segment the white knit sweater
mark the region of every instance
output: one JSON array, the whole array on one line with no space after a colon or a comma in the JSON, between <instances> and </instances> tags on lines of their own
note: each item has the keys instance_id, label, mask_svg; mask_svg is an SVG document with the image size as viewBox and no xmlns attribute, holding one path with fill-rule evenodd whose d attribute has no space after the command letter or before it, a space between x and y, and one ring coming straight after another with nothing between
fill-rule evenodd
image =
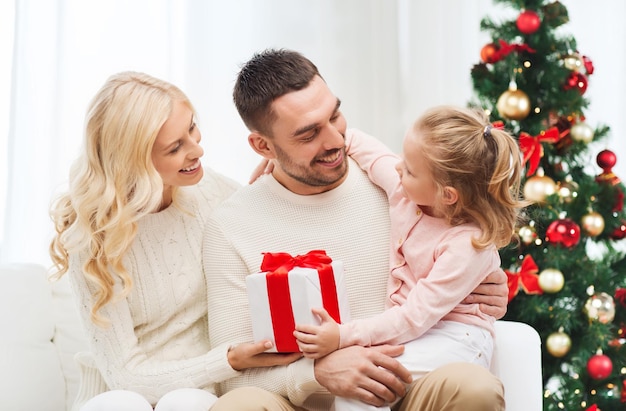
<instances>
[{"instance_id":1,"label":"white knit sweater","mask_svg":"<svg viewBox=\"0 0 626 411\"><path fill-rule=\"evenodd\" d=\"M201 262L202 236L207 218L216 205L238 188L238 184L205 167L203 180L197 185L179 188L181 209L171 206L160 212L149 215L140 220L136 238L123 262L133 279L133 287L128 298L106 305L100 313L110 320L111 326L102 328L94 324L89 317L93 301L92 294L81 270L83 263L78 256L71 256L69 273L96 365L110 389L124 389L136 391L144 396L154 405L166 392L183 387L204 388L214 393L213 384L237 374L229 365L226 358L227 344L210 349L207 332L206 284Z\"/></svg>"},{"instance_id":2,"label":"white knit sweater","mask_svg":"<svg viewBox=\"0 0 626 411\"><path fill-rule=\"evenodd\" d=\"M245 276L259 270L263 252L286 252L293 255L302 254L314 249L324 249L333 260L342 260L345 268L344 273L352 318L364 318L383 311L388 270L389 238L389 223L388 204L385 193L371 183L367 176L354 162L350 161L349 176L341 186L323 194L308 196L297 195L284 188L271 176L266 176L250 186L241 189L218 207L208 222L203 256L209 285L209 327L212 346L252 341L251 323L245 284ZM248 370L220 385L224 392L240 386L255 385L288 397L294 405L303 405L310 410L329 410L331 396L315 381L312 360L302 359L290 365Z\"/></svg>"}]
</instances>

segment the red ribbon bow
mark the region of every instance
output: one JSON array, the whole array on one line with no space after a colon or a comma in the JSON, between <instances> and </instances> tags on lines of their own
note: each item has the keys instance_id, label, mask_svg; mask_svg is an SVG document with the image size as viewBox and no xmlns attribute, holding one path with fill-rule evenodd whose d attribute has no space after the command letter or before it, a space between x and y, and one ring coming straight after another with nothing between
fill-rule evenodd
<instances>
[{"instance_id":1,"label":"red ribbon bow","mask_svg":"<svg viewBox=\"0 0 626 411\"><path fill-rule=\"evenodd\" d=\"M526 255L523 260L520 271L518 273L514 273L507 270L504 270L507 276L507 283L509 291L508 296L508 303L518 294L520 287L524 290L526 294L543 294L543 291L539 285L538 267L534 261L531 255Z\"/></svg>"},{"instance_id":2,"label":"red ribbon bow","mask_svg":"<svg viewBox=\"0 0 626 411\"><path fill-rule=\"evenodd\" d=\"M533 136L521 131L519 139L520 148L523 153L524 157L523 159L524 163L529 162L529 168L527 172L527 176L530 176L534 174L539 165L540 160L544 153L542 143L544 142L553 144L559 141L560 137L560 133L557 127L552 127L547 130L543 131L537 136Z\"/></svg>"},{"instance_id":3,"label":"red ribbon bow","mask_svg":"<svg viewBox=\"0 0 626 411\"><path fill-rule=\"evenodd\" d=\"M322 264L329 264L333 261L326 253L324 250L313 250L303 255L292 256L287 253L263 253L264 257L260 267L261 271L271 271L277 273L287 273L295 267L317 268Z\"/></svg>"},{"instance_id":4,"label":"red ribbon bow","mask_svg":"<svg viewBox=\"0 0 626 411\"><path fill-rule=\"evenodd\" d=\"M513 51L517 52L524 51L531 53L535 53L535 50L531 48L525 44L510 44L505 41L501 39L497 41L499 42L499 47L494 53L490 60L493 63L497 62L501 60Z\"/></svg>"},{"instance_id":5,"label":"red ribbon bow","mask_svg":"<svg viewBox=\"0 0 626 411\"><path fill-rule=\"evenodd\" d=\"M299 351L297 344L291 333L295 328L295 321L293 315L291 298L288 279L288 274L294 267L312 268L318 271L322 304L331 317L337 322L341 322L335 279L331 264L332 260L323 250L312 250L306 254L293 257L287 253L263 253L264 257L260 267L261 271L268 272L266 278L272 323L274 330L287 330L287 333L275 333L275 342L278 352L295 352Z\"/></svg>"}]
</instances>

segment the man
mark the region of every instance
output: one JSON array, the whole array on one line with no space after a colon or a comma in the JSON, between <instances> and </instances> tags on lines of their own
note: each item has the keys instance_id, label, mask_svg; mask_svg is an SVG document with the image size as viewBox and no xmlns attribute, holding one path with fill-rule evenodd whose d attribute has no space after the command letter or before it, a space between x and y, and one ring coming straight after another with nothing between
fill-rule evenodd
<instances>
[{"instance_id":1,"label":"man","mask_svg":"<svg viewBox=\"0 0 626 411\"><path fill-rule=\"evenodd\" d=\"M211 345L252 341L252 333L245 283L248 274L258 271L264 252L284 252L295 255L322 248L334 259L343 261L350 308L352 318L364 318L383 311L389 266L389 218L387 197L345 153L345 134L357 130L347 130L346 121L340 110L340 101L329 89L313 63L298 53L285 50L268 50L254 56L240 71L234 90L234 100L240 115L251 133L248 139L252 149L275 164L272 173L237 192L217 209L208 223L203 254L209 292L209 321ZM222 385L223 392L229 392L218 401L212 410L329 410L331 394L360 400L366 403L379 406L403 397L396 410L504 410L503 389L501 383L485 369L469 364L456 364L452 367L443 367L414 382L406 394L404 385L410 382L409 372L394 358L403 352L400 346L361 347L352 345L317 360L301 359L287 366L247 370ZM483 284L470 298L496 306L483 308L499 319L506 311L506 276L501 272L489 277L486 282L497 280L498 284ZM255 390L259 397L240 387L258 386L266 391Z\"/></svg>"}]
</instances>

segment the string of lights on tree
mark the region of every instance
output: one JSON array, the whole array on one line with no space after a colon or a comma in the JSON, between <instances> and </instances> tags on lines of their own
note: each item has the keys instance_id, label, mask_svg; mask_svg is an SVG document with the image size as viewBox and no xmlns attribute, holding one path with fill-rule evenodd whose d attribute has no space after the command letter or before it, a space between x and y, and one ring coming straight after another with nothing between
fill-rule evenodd
<instances>
[{"instance_id":1,"label":"string of lights on tree","mask_svg":"<svg viewBox=\"0 0 626 411\"><path fill-rule=\"evenodd\" d=\"M480 50L480 62L472 68L471 74L476 97L470 104L488 110L494 122L500 122L517 137L526 167L523 188L524 197L533 203L524 210L524 221L517 231L519 242L501 250L502 263L508 278L509 304L506 319L525 322L536 328L542 338L542 367L544 382L544 411L570 410L601 411L626 410L626 258L623 245L626 237L626 212L624 208L624 185L613 171L618 159L615 153L602 144L610 133L609 126L588 124L584 113L590 103L585 95L595 68L592 60L577 48L576 39L562 30L569 20L567 8L559 1L531 0L493 0L506 5L517 12L515 17L497 22L486 16L481 22L481 29L490 33L492 40Z\"/></svg>"}]
</instances>

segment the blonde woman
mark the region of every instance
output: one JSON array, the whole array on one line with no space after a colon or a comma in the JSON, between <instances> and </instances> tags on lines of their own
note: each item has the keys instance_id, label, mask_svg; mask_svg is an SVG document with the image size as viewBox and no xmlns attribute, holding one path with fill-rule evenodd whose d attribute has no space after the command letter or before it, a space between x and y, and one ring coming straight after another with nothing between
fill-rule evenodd
<instances>
[{"instance_id":1,"label":"blonde woman","mask_svg":"<svg viewBox=\"0 0 626 411\"><path fill-rule=\"evenodd\" d=\"M272 345L268 341L232 346L226 344L210 349L207 327L207 286L201 265L201 244L205 220L214 207L239 187L235 182L203 166L200 160L203 154L193 106L183 92L173 85L142 73L124 72L111 76L92 100L87 113L84 147L70 174L69 189L54 202L51 211L57 234L51 243L50 252L59 276L69 274L97 370L104 380L107 390L86 402L81 410L165 410L207 411L216 400L214 385L237 374L245 368L286 364L299 357L262 353Z\"/></svg>"}]
</instances>

